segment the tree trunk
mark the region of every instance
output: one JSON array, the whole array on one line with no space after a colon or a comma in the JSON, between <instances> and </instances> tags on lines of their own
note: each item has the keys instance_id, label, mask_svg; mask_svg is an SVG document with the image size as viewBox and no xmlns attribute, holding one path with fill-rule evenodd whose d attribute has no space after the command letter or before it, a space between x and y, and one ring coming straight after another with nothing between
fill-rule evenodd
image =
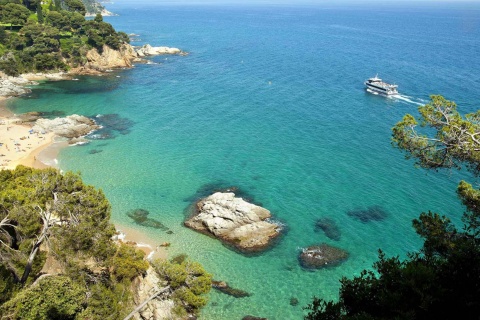
<instances>
[{"instance_id":1,"label":"tree trunk","mask_svg":"<svg viewBox=\"0 0 480 320\"><path fill-rule=\"evenodd\" d=\"M41 244L48 235L49 230L51 222L51 213L47 211L48 212L44 212L42 208L40 213L43 223L43 227L40 235L37 240L33 246L25 267L25 269L20 282L23 285L26 281L32 269L33 262ZM54 194L55 198L56 201L56 194Z\"/></svg>"},{"instance_id":2,"label":"tree trunk","mask_svg":"<svg viewBox=\"0 0 480 320\"><path fill-rule=\"evenodd\" d=\"M21 285L25 283L32 269L32 267L34 260L39 248L45 237L48 230L48 225L43 227L42 233L40 237L36 242L33 247L26 264L24 272L20 281Z\"/></svg>"}]
</instances>

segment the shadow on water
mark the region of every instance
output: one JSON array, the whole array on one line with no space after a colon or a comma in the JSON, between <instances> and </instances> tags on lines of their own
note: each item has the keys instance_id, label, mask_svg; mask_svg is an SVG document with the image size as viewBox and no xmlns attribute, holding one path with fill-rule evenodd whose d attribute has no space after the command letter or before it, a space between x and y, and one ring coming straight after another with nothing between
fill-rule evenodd
<instances>
[{"instance_id":1,"label":"shadow on water","mask_svg":"<svg viewBox=\"0 0 480 320\"><path fill-rule=\"evenodd\" d=\"M116 73L110 73L110 74L99 76L77 76L75 79L79 81L65 80L43 82L37 87L32 87L32 92L22 97L25 99L38 99L45 95L51 95L52 93L73 94L77 94L98 93L111 91L117 89L120 83L119 78L115 77Z\"/></svg>"}]
</instances>

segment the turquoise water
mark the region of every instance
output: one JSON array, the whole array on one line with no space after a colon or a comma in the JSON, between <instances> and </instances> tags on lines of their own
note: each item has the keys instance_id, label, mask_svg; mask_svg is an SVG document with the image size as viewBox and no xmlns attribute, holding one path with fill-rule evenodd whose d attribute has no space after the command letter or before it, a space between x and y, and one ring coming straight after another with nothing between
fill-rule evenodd
<instances>
[{"instance_id":1,"label":"turquoise water","mask_svg":"<svg viewBox=\"0 0 480 320\"><path fill-rule=\"evenodd\" d=\"M154 245L167 241L172 243L169 254L185 253L199 261L219 280L225 280L235 287L252 293L251 297L238 299L215 292L210 293L210 303L202 312L202 319L239 319L248 314L275 319L301 319L302 309L314 295L328 299L337 299L340 276L354 276L372 265L380 248L390 255L405 256L406 252L417 250L422 243L411 228L411 220L429 209L447 215L458 223L463 210L455 194L455 187L466 172L428 172L418 169L390 144L391 128L406 113L415 113L418 105L427 101L430 94L441 94L457 103L461 112L471 112L480 106L480 8L476 6L395 7L181 6L125 3L109 5L109 9L121 15L105 19L118 29L139 35L140 41L131 44L173 45L191 53L187 56L161 56L150 59L157 64L144 65L98 77L79 77L79 81L62 81L42 84L28 97L12 101L9 106L16 112L35 111L56 111L94 116L108 126L89 145L64 148L58 158L60 169L80 171L85 181L103 189L112 204L114 221L117 225L133 227L148 236ZM183 227L184 211L195 197L214 186L238 186L258 203L271 210L276 220L285 225L284 233L278 244L259 256L245 257L226 248L219 242ZM300 248L323 241L350 251L350 258L339 267L314 271L303 270L296 261ZM400 98L385 98L365 93L362 82L377 73L386 80L399 84ZM169 228L174 234L134 225L125 212L141 207ZM380 205L388 214L385 220L363 223L347 215L348 211L367 208ZM314 230L315 220L329 216L341 228L341 240L335 241ZM299 299L299 306L290 306L291 297Z\"/></svg>"}]
</instances>

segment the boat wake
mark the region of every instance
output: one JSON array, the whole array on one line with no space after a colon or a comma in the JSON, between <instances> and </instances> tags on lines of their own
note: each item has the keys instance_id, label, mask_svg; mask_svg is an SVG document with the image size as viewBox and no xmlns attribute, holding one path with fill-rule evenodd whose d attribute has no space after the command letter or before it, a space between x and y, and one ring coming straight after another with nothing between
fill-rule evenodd
<instances>
[{"instance_id":1,"label":"boat wake","mask_svg":"<svg viewBox=\"0 0 480 320\"><path fill-rule=\"evenodd\" d=\"M388 97L390 98L400 100L407 103L412 104L419 106L423 105L425 104L422 99L417 99L413 97L408 96L399 94L395 94L397 95L392 95Z\"/></svg>"}]
</instances>

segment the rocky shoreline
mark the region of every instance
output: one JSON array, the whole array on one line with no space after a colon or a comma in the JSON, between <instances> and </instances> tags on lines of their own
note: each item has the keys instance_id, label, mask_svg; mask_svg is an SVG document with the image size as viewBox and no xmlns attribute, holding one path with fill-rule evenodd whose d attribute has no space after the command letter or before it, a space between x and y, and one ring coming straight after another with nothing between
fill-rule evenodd
<instances>
[{"instance_id":1,"label":"rocky shoreline","mask_svg":"<svg viewBox=\"0 0 480 320\"><path fill-rule=\"evenodd\" d=\"M28 86L33 86L39 84L35 81L47 80L49 81L68 80L72 80L75 75L99 75L114 69L132 68L134 63L148 63L147 57L158 55L189 55L178 48L167 47L163 46L159 47L154 47L148 44L142 46L137 48L125 42L119 50L115 50L105 45L101 53L95 48L88 51L86 55L87 61L83 66L72 68L67 72L37 73L28 73L15 77L6 75L0 71L0 97L17 97L32 92Z\"/></svg>"}]
</instances>

